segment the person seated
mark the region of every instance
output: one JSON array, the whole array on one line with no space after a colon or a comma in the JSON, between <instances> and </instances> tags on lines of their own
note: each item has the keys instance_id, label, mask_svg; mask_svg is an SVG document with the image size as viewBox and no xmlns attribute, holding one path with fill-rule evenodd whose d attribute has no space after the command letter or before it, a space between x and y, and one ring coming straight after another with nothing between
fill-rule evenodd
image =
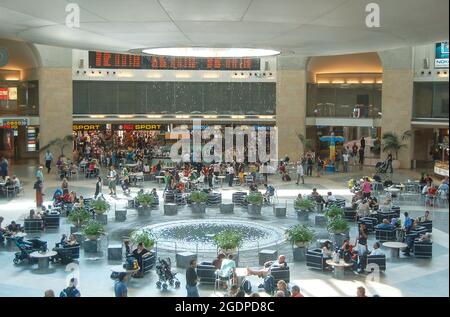
<instances>
[{"instance_id":1,"label":"person seated","mask_svg":"<svg viewBox=\"0 0 450 317\"><path fill-rule=\"evenodd\" d=\"M285 297L285 293L282 291L277 291L274 295L274 297Z\"/></svg>"},{"instance_id":2,"label":"person seated","mask_svg":"<svg viewBox=\"0 0 450 317\"><path fill-rule=\"evenodd\" d=\"M220 270L221 268L222 262L226 257L224 253L220 252L217 256L212 262L212 265L215 266L216 270Z\"/></svg>"},{"instance_id":3,"label":"person seated","mask_svg":"<svg viewBox=\"0 0 450 317\"><path fill-rule=\"evenodd\" d=\"M63 234L61 239L60 241L60 245L63 247L68 247L73 246L78 244L76 237L74 234L70 234L68 238L67 235Z\"/></svg>"},{"instance_id":4,"label":"person seated","mask_svg":"<svg viewBox=\"0 0 450 317\"><path fill-rule=\"evenodd\" d=\"M272 185L264 184L264 186L266 189L265 193L263 195L265 202L269 203L271 198L272 197L273 197L275 193L275 189Z\"/></svg>"},{"instance_id":5,"label":"person seated","mask_svg":"<svg viewBox=\"0 0 450 317\"><path fill-rule=\"evenodd\" d=\"M368 203L367 200L363 200L359 205L357 208L357 219L363 218L366 217L370 215L370 208Z\"/></svg>"},{"instance_id":6,"label":"person seated","mask_svg":"<svg viewBox=\"0 0 450 317\"><path fill-rule=\"evenodd\" d=\"M250 194L251 193L258 192L258 188L256 184L257 183L252 183L249 187Z\"/></svg>"},{"instance_id":7,"label":"person seated","mask_svg":"<svg viewBox=\"0 0 450 317\"><path fill-rule=\"evenodd\" d=\"M158 196L156 188L153 188L150 193L152 195L156 198L158 198Z\"/></svg>"},{"instance_id":8,"label":"person seated","mask_svg":"<svg viewBox=\"0 0 450 317\"><path fill-rule=\"evenodd\" d=\"M382 223L376 225L375 228L378 229L386 230L390 230L394 229L394 226L390 223L388 219L384 219L383 218Z\"/></svg>"},{"instance_id":9,"label":"person seated","mask_svg":"<svg viewBox=\"0 0 450 317\"><path fill-rule=\"evenodd\" d=\"M304 297L303 293L302 295L299 287L300 286L295 285L294 284L291 288L291 297Z\"/></svg>"},{"instance_id":10,"label":"person seated","mask_svg":"<svg viewBox=\"0 0 450 317\"><path fill-rule=\"evenodd\" d=\"M238 291L239 291L239 287L235 284L233 284L230 288L230 289L228 293L223 296L227 297L237 297Z\"/></svg>"},{"instance_id":11,"label":"person seated","mask_svg":"<svg viewBox=\"0 0 450 317\"><path fill-rule=\"evenodd\" d=\"M283 280L279 280L277 283L277 291L279 291L283 292L285 298L286 297L291 297L291 294L289 290L288 291L288 286L286 282Z\"/></svg>"},{"instance_id":12,"label":"person seated","mask_svg":"<svg viewBox=\"0 0 450 317\"><path fill-rule=\"evenodd\" d=\"M5 187L10 187L14 186L14 184L11 178L10 177L6 177L5 180Z\"/></svg>"},{"instance_id":13,"label":"person seated","mask_svg":"<svg viewBox=\"0 0 450 317\"><path fill-rule=\"evenodd\" d=\"M333 252L333 247L331 241L327 240L324 244L322 248L322 256L324 259L328 259L332 258Z\"/></svg>"},{"instance_id":14,"label":"person seated","mask_svg":"<svg viewBox=\"0 0 450 317\"><path fill-rule=\"evenodd\" d=\"M379 209L379 206L378 201L376 197L369 197L368 201L369 207L371 210L375 211Z\"/></svg>"},{"instance_id":15,"label":"person seated","mask_svg":"<svg viewBox=\"0 0 450 317\"><path fill-rule=\"evenodd\" d=\"M397 218L392 218L390 222L391 225L395 228L399 227L400 225Z\"/></svg>"},{"instance_id":16,"label":"person seated","mask_svg":"<svg viewBox=\"0 0 450 317\"><path fill-rule=\"evenodd\" d=\"M432 206L434 205L433 200L436 196L437 192L437 187L435 186L430 186L428 189L426 196L426 204Z\"/></svg>"},{"instance_id":17,"label":"person seated","mask_svg":"<svg viewBox=\"0 0 450 317\"><path fill-rule=\"evenodd\" d=\"M341 247L339 251L340 255L346 263L351 263L353 258L353 247L348 239L346 239Z\"/></svg>"},{"instance_id":18,"label":"person seated","mask_svg":"<svg viewBox=\"0 0 450 317\"><path fill-rule=\"evenodd\" d=\"M419 223L427 222L432 221L430 214L430 211L428 210L426 210L423 217L419 217L418 220L419 218Z\"/></svg>"},{"instance_id":19,"label":"person seated","mask_svg":"<svg viewBox=\"0 0 450 317\"><path fill-rule=\"evenodd\" d=\"M325 206L327 207L331 205L336 202L337 199L336 198L332 193L333 192L329 192L327 193L326 202Z\"/></svg>"},{"instance_id":20,"label":"person seated","mask_svg":"<svg viewBox=\"0 0 450 317\"><path fill-rule=\"evenodd\" d=\"M14 221L11 221L10 226L9 224L6 228L8 235L15 235L17 233L21 232L21 226Z\"/></svg>"},{"instance_id":21,"label":"person seated","mask_svg":"<svg viewBox=\"0 0 450 317\"><path fill-rule=\"evenodd\" d=\"M420 242L431 242L432 234L429 232L428 232L424 234L417 240Z\"/></svg>"},{"instance_id":22,"label":"person seated","mask_svg":"<svg viewBox=\"0 0 450 317\"><path fill-rule=\"evenodd\" d=\"M253 270L247 267L247 271L248 275L256 275L261 278L263 278L270 274L270 270L273 268L287 268L286 258L284 255L280 255L276 261L269 261L265 263L263 268L259 270Z\"/></svg>"},{"instance_id":23,"label":"person seated","mask_svg":"<svg viewBox=\"0 0 450 317\"><path fill-rule=\"evenodd\" d=\"M6 229L2 227L2 223L4 220L4 218L0 216L0 243L4 241L5 236L7 235L7 231Z\"/></svg>"},{"instance_id":24,"label":"person seated","mask_svg":"<svg viewBox=\"0 0 450 317\"><path fill-rule=\"evenodd\" d=\"M34 219L38 220L43 218L37 213L36 213L34 209L31 209L29 213L29 217L26 219Z\"/></svg>"},{"instance_id":25,"label":"person seated","mask_svg":"<svg viewBox=\"0 0 450 317\"><path fill-rule=\"evenodd\" d=\"M356 194L352 197L352 208L355 209L356 209L358 205L362 202L363 198L363 193L360 191L358 191L354 193Z\"/></svg>"},{"instance_id":26,"label":"person seated","mask_svg":"<svg viewBox=\"0 0 450 317\"><path fill-rule=\"evenodd\" d=\"M220 269L217 273L220 279L230 279L230 277L233 281L235 285L236 283L235 275L236 263L232 254L228 254L228 258L224 258L222 261ZM225 286L226 288L226 283Z\"/></svg>"},{"instance_id":27,"label":"person seated","mask_svg":"<svg viewBox=\"0 0 450 317\"><path fill-rule=\"evenodd\" d=\"M379 256L384 254L381 250L381 246L379 242L375 242L373 246L373 248L370 252L369 255L372 256Z\"/></svg>"},{"instance_id":28,"label":"person seated","mask_svg":"<svg viewBox=\"0 0 450 317\"><path fill-rule=\"evenodd\" d=\"M143 277L143 270L142 259L145 254L149 252L144 246L142 242L139 242L137 248L132 252L132 256L138 261L138 264L140 269L138 272L134 273L133 277Z\"/></svg>"},{"instance_id":29,"label":"person seated","mask_svg":"<svg viewBox=\"0 0 450 317\"><path fill-rule=\"evenodd\" d=\"M80 197L76 200L78 201L75 201L73 206L74 210L76 208L84 208L85 206L84 201L84 197L80 195Z\"/></svg>"}]
</instances>

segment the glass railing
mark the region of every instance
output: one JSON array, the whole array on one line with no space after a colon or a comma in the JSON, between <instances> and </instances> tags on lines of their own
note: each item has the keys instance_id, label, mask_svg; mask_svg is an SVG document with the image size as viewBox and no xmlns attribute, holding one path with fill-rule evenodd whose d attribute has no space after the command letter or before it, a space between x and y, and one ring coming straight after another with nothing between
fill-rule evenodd
<instances>
[{"instance_id":1,"label":"glass railing","mask_svg":"<svg viewBox=\"0 0 450 317\"><path fill-rule=\"evenodd\" d=\"M323 117L346 118L353 118L357 119L368 118L374 119L377 118L381 118L381 107L372 106L356 105L338 105L330 103L320 103L313 106L309 106L307 109L307 117Z\"/></svg>"}]
</instances>

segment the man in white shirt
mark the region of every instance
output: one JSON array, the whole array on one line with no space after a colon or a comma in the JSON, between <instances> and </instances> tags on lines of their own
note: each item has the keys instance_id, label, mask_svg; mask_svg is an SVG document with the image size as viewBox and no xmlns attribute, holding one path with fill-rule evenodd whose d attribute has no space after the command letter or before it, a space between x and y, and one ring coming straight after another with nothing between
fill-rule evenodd
<instances>
[{"instance_id":1,"label":"man in white shirt","mask_svg":"<svg viewBox=\"0 0 450 317\"><path fill-rule=\"evenodd\" d=\"M349 155L346 151L342 156L343 160L344 172L346 173L348 172L349 160Z\"/></svg>"},{"instance_id":2,"label":"man in white shirt","mask_svg":"<svg viewBox=\"0 0 450 317\"><path fill-rule=\"evenodd\" d=\"M109 187L110 191L110 195L116 195L116 183L117 173L114 168L115 167L111 166L110 171L108 175Z\"/></svg>"},{"instance_id":3,"label":"man in white shirt","mask_svg":"<svg viewBox=\"0 0 450 317\"><path fill-rule=\"evenodd\" d=\"M373 248L371 252L370 251L370 255L375 256L383 255L383 253L380 248L380 244L379 242L375 242L373 246Z\"/></svg>"},{"instance_id":4,"label":"man in white shirt","mask_svg":"<svg viewBox=\"0 0 450 317\"><path fill-rule=\"evenodd\" d=\"M233 185L234 176L235 172L233 167L232 164L230 164L227 169L227 170L229 177L229 186L232 187Z\"/></svg>"},{"instance_id":5,"label":"man in white shirt","mask_svg":"<svg viewBox=\"0 0 450 317\"><path fill-rule=\"evenodd\" d=\"M329 192L327 193L326 202L326 207L327 207L334 202L336 202L337 199L336 198L332 193L333 192Z\"/></svg>"},{"instance_id":6,"label":"man in white shirt","mask_svg":"<svg viewBox=\"0 0 450 317\"><path fill-rule=\"evenodd\" d=\"M20 181L19 180L16 175L13 175L12 180L13 184L16 189L19 189L21 185Z\"/></svg>"},{"instance_id":7,"label":"man in white shirt","mask_svg":"<svg viewBox=\"0 0 450 317\"><path fill-rule=\"evenodd\" d=\"M302 183L303 185L304 183L304 169L302 164L300 160L298 163L297 161L297 180L296 185L299 185L299 181L301 177Z\"/></svg>"}]
</instances>

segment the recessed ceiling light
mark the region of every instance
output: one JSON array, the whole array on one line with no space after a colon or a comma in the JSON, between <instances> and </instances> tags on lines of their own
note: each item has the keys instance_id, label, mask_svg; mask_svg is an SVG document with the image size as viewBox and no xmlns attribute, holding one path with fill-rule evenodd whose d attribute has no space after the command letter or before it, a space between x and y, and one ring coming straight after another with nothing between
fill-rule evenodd
<instances>
[{"instance_id":1,"label":"recessed ceiling light","mask_svg":"<svg viewBox=\"0 0 450 317\"><path fill-rule=\"evenodd\" d=\"M190 57L216 57L220 58L239 57L257 57L278 55L281 53L278 51L267 49L243 48L215 48L193 47L168 47L166 48L157 48L143 49L142 52L146 54L155 55L167 56Z\"/></svg>"}]
</instances>

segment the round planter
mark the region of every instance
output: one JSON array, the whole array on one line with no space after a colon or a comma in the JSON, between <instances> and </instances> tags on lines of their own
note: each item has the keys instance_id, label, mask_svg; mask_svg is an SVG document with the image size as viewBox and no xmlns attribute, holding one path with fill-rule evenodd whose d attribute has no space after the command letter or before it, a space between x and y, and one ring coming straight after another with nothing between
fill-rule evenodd
<instances>
[{"instance_id":1,"label":"round planter","mask_svg":"<svg viewBox=\"0 0 450 317\"><path fill-rule=\"evenodd\" d=\"M293 255L294 261L299 262L304 261L306 260L306 256L307 248L306 246L295 246L293 249Z\"/></svg>"},{"instance_id":2,"label":"round planter","mask_svg":"<svg viewBox=\"0 0 450 317\"><path fill-rule=\"evenodd\" d=\"M309 221L309 211L305 211L296 209L297 210L295 210L297 214L298 220L303 221Z\"/></svg>"},{"instance_id":3,"label":"round planter","mask_svg":"<svg viewBox=\"0 0 450 317\"><path fill-rule=\"evenodd\" d=\"M95 220L102 224L103 225L107 225L107 219L108 221L106 213L101 214L97 214L96 212L95 216Z\"/></svg>"},{"instance_id":4,"label":"round planter","mask_svg":"<svg viewBox=\"0 0 450 317\"><path fill-rule=\"evenodd\" d=\"M144 206L140 206L137 208L138 214L138 216L142 216L142 217L146 216L150 216L151 214L151 207Z\"/></svg>"},{"instance_id":5,"label":"round planter","mask_svg":"<svg viewBox=\"0 0 450 317\"><path fill-rule=\"evenodd\" d=\"M248 214L251 215L261 215L261 213L262 205L256 205L250 204L247 206Z\"/></svg>"},{"instance_id":6,"label":"round planter","mask_svg":"<svg viewBox=\"0 0 450 317\"><path fill-rule=\"evenodd\" d=\"M194 201L191 205L191 209L193 214L202 214L206 213L206 203L194 203Z\"/></svg>"}]
</instances>

